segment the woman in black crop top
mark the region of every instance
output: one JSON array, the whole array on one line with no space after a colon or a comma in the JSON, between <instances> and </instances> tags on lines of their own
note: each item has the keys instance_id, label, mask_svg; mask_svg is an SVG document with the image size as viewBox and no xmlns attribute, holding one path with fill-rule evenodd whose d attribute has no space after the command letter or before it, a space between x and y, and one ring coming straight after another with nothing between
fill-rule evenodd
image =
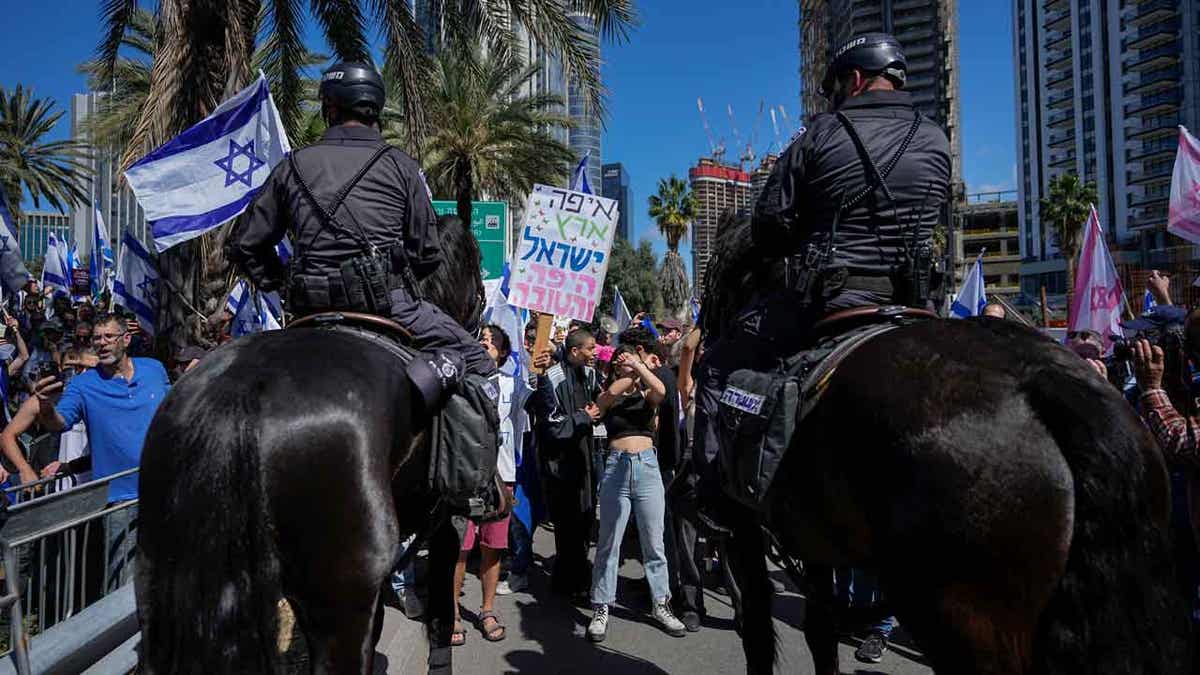
<instances>
[{"instance_id":1,"label":"woman in black crop top","mask_svg":"<svg viewBox=\"0 0 1200 675\"><path fill-rule=\"evenodd\" d=\"M609 445L599 496L600 526L592 580L591 599L595 612L586 633L590 640L598 642L606 637L609 605L615 601L620 546L631 511L635 512L646 575L653 597L652 619L667 633L679 637L685 635L685 626L672 614L664 541L665 495L654 442L656 411L666 394L663 382L653 374L633 347L626 345L615 350L609 381L597 400L607 430Z\"/></svg>"}]
</instances>

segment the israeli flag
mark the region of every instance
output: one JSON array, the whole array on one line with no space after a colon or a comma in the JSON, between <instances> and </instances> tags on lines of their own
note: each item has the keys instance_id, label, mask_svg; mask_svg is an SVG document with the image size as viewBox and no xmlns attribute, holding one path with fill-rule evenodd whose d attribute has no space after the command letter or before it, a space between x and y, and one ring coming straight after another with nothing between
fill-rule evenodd
<instances>
[{"instance_id":1,"label":"israeli flag","mask_svg":"<svg viewBox=\"0 0 1200 675\"><path fill-rule=\"evenodd\" d=\"M613 308L614 316L620 333L628 328L632 321L632 316L618 288L614 284Z\"/></svg>"},{"instance_id":2,"label":"israeli flag","mask_svg":"<svg viewBox=\"0 0 1200 675\"><path fill-rule=\"evenodd\" d=\"M290 239L285 235L281 241L275 247L277 255L278 255L282 263L286 266L289 262L293 254L293 248Z\"/></svg>"},{"instance_id":3,"label":"israeli flag","mask_svg":"<svg viewBox=\"0 0 1200 675\"><path fill-rule=\"evenodd\" d=\"M8 206L3 190L0 190L0 221L4 222L0 230L0 283L10 297L16 297L28 282L30 276L21 258L18 240L18 229L14 218Z\"/></svg>"},{"instance_id":4,"label":"israeli flag","mask_svg":"<svg viewBox=\"0 0 1200 675\"><path fill-rule=\"evenodd\" d=\"M53 289L55 295L61 294L70 295L70 276L68 258L69 253L66 242L60 241L54 233L50 231L48 238L44 259L41 282L43 287Z\"/></svg>"},{"instance_id":5,"label":"israeli flag","mask_svg":"<svg viewBox=\"0 0 1200 675\"><path fill-rule=\"evenodd\" d=\"M1152 311L1156 306L1156 302L1151 291L1147 290L1144 295L1143 302L1143 314Z\"/></svg>"},{"instance_id":6,"label":"israeli flag","mask_svg":"<svg viewBox=\"0 0 1200 675\"><path fill-rule=\"evenodd\" d=\"M691 311L692 323L694 325L698 324L700 312L700 301L693 296L689 301Z\"/></svg>"},{"instance_id":7,"label":"israeli flag","mask_svg":"<svg viewBox=\"0 0 1200 675\"><path fill-rule=\"evenodd\" d=\"M963 285L954 300L951 307L951 318L964 318L972 316L978 316L987 303L982 267L982 254L977 259L972 269L964 281Z\"/></svg>"},{"instance_id":8,"label":"israeli flag","mask_svg":"<svg viewBox=\"0 0 1200 675\"><path fill-rule=\"evenodd\" d=\"M154 260L149 253L133 236L126 232L122 239L122 250L114 287L114 304L124 307L134 313L138 322L146 333L152 337L155 333L155 324L158 306L158 286L160 277Z\"/></svg>"},{"instance_id":9,"label":"israeli flag","mask_svg":"<svg viewBox=\"0 0 1200 675\"><path fill-rule=\"evenodd\" d=\"M199 236L240 214L255 197L274 166L284 159L291 149L264 77L261 73L257 81L219 106L211 115L134 164L124 173L149 222L158 252Z\"/></svg>"},{"instance_id":10,"label":"israeli flag","mask_svg":"<svg viewBox=\"0 0 1200 675\"><path fill-rule=\"evenodd\" d=\"M581 192L588 194L593 194L587 178L587 169L590 152L590 149L583 156L573 174L570 185L570 190Z\"/></svg>"},{"instance_id":11,"label":"israeli flag","mask_svg":"<svg viewBox=\"0 0 1200 675\"><path fill-rule=\"evenodd\" d=\"M112 274L115 264L107 228L98 205L95 208L95 222L93 230L91 253L89 259L89 271L92 292L95 297L100 297L105 290L111 290Z\"/></svg>"},{"instance_id":12,"label":"israeli flag","mask_svg":"<svg viewBox=\"0 0 1200 675\"><path fill-rule=\"evenodd\" d=\"M246 280L239 280L227 299L226 308L233 316L233 322L231 326L231 337L237 337L263 331L281 329L284 324L284 316L281 299L277 292L255 294Z\"/></svg>"}]
</instances>

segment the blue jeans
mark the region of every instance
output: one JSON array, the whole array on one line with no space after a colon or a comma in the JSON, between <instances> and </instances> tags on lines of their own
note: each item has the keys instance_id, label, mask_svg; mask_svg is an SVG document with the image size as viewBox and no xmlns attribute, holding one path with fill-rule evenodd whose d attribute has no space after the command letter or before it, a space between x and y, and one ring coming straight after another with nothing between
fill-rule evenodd
<instances>
[{"instance_id":1,"label":"blue jeans","mask_svg":"<svg viewBox=\"0 0 1200 675\"><path fill-rule=\"evenodd\" d=\"M105 530L107 573L106 586L107 592L112 592L132 580L135 566L138 504L134 504L108 514L105 518Z\"/></svg>"},{"instance_id":2,"label":"blue jeans","mask_svg":"<svg viewBox=\"0 0 1200 675\"><path fill-rule=\"evenodd\" d=\"M410 588L415 586L415 555L405 567L394 571L391 576L391 586L399 597L404 593L406 588ZM415 539L414 535L401 542L399 549L398 556L404 556L408 549L413 543Z\"/></svg>"},{"instance_id":3,"label":"blue jeans","mask_svg":"<svg viewBox=\"0 0 1200 675\"><path fill-rule=\"evenodd\" d=\"M669 601L670 593L664 540L665 497L656 449L652 448L638 453L612 451L606 459L599 500L600 524L592 578L591 600L595 604L612 604L616 598L620 546L631 512L635 512L646 577L655 602Z\"/></svg>"},{"instance_id":4,"label":"blue jeans","mask_svg":"<svg viewBox=\"0 0 1200 675\"><path fill-rule=\"evenodd\" d=\"M509 524L509 548L513 557L509 574L521 576L526 575L533 562L532 542L530 534L521 520L515 517L510 517Z\"/></svg>"}]
</instances>

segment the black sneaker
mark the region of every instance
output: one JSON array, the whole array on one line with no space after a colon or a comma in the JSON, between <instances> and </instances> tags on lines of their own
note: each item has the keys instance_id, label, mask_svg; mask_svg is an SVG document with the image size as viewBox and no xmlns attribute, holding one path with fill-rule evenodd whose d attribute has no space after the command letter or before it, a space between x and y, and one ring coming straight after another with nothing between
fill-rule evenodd
<instances>
[{"instance_id":1,"label":"black sneaker","mask_svg":"<svg viewBox=\"0 0 1200 675\"><path fill-rule=\"evenodd\" d=\"M692 611L685 611L680 618L688 632L698 632L701 627L701 619L699 613Z\"/></svg>"},{"instance_id":2,"label":"black sneaker","mask_svg":"<svg viewBox=\"0 0 1200 675\"><path fill-rule=\"evenodd\" d=\"M859 647L855 650L855 657L859 662L871 664L877 664L881 662L884 654L887 649L887 641L881 633L875 632L871 632L866 638Z\"/></svg>"}]
</instances>

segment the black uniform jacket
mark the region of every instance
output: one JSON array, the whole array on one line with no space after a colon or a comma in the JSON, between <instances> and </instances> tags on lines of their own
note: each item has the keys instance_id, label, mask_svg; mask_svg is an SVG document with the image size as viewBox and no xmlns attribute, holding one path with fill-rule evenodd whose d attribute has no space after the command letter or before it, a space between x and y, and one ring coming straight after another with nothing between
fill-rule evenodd
<instances>
[{"instance_id":1,"label":"black uniform jacket","mask_svg":"<svg viewBox=\"0 0 1200 675\"><path fill-rule=\"evenodd\" d=\"M796 252L815 235L823 241L844 194L847 200L868 185L871 175L846 129L833 113L815 116L805 132L792 142L776 164L755 207L752 226L755 243L765 250L787 255ZM910 145L886 180L896 202L892 204L880 188L843 214L835 238L836 253L831 266L847 268L849 275L888 276L902 260L914 226L919 228L918 242L929 239L945 202L951 178L950 147L945 133L933 121L923 118ZM899 91L871 91L848 99L839 110L853 123L880 172L898 149L915 119L910 93Z\"/></svg>"},{"instance_id":2,"label":"black uniform jacket","mask_svg":"<svg viewBox=\"0 0 1200 675\"><path fill-rule=\"evenodd\" d=\"M303 192L287 160L276 166L260 192L239 220L227 248L227 255L259 287L268 291L283 286L287 274L274 248L286 233L291 236L299 274L320 275L336 274L343 262L362 253L362 246L355 238L328 227ZM436 269L441 259L435 215L425 182L415 161L401 150L392 148L375 163L348 195L335 214L342 227L357 232L356 221L373 244L382 247L400 241L418 280ZM295 164L316 198L326 207L384 142L378 130L369 127L340 125L327 130L320 142L294 152Z\"/></svg>"}]
</instances>

